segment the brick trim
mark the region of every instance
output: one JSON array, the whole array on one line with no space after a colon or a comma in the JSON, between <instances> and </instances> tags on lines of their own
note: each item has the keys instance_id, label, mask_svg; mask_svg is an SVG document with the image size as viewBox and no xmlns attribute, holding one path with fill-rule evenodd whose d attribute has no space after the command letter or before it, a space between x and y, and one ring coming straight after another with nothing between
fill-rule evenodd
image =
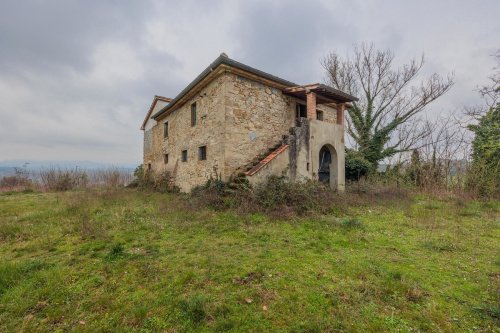
<instances>
[{"instance_id":1,"label":"brick trim","mask_svg":"<svg viewBox=\"0 0 500 333\"><path fill-rule=\"evenodd\" d=\"M275 158L289 147L289 145L287 144L283 144L283 145L279 147L267 156L251 169L246 172L245 171L245 175L250 176L254 175L266 165L272 161Z\"/></svg>"}]
</instances>

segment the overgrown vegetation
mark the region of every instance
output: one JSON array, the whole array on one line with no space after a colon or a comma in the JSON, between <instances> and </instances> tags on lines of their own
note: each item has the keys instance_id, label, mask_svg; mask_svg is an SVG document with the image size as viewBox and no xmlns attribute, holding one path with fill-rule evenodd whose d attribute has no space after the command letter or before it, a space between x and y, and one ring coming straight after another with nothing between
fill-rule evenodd
<instances>
[{"instance_id":1,"label":"overgrown vegetation","mask_svg":"<svg viewBox=\"0 0 500 333\"><path fill-rule=\"evenodd\" d=\"M327 210L333 199L334 193L325 185L321 183L311 181L301 182L290 182L286 176L270 176L266 182L254 187L252 187L245 178L234 179L228 182L212 179L205 184L194 189L191 194L191 205L195 207L201 206L221 210L232 208L242 212L265 212L278 215L282 217L289 217L297 215L316 214L320 214Z\"/></svg>"},{"instance_id":2,"label":"overgrown vegetation","mask_svg":"<svg viewBox=\"0 0 500 333\"><path fill-rule=\"evenodd\" d=\"M363 178L367 176L372 172L374 172L372 163L364 158L364 156L359 152L355 150L351 149L346 149L345 158L345 177L347 181L358 181Z\"/></svg>"},{"instance_id":3,"label":"overgrown vegetation","mask_svg":"<svg viewBox=\"0 0 500 333\"><path fill-rule=\"evenodd\" d=\"M141 163L134 171L134 178L128 185L128 187L132 188L151 189L163 193L169 193L178 192L179 190L175 185L171 174L169 171L165 171L158 173L156 173L151 170L144 170L144 167Z\"/></svg>"},{"instance_id":4,"label":"overgrown vegetation","mask_svg":"<svg viewBox=\"0 0 500 333\"><path fill-rule=\"evenodd\" d=\"M0 191L67 191L77 189L84 189L90 187L122 187L128 185L132 180L132 175L125 171L115 168L96 170L71 169L51 168L42 169L38 171L28 171L22 168L16 168L13 176L5 176L0 179Z\"/></svg>"},{"instance_id":5,"label":"overgrown vegetation","mask_svg":"<svg viewBox=\"0 0 500 333\"><path fill-rule=\"evenodd\" d=\"M443 95L453 86L454 82L451 75L444 79L435 72L426 79L416 83L424 63L423 54L420 60L413 59L406 64L397 67L394 61L395 57L391 50L377 50L373 44L362 43L360 47L354 46L353 54L343 57L333 51L324 58L323 63L326 72L328 83L333 87L360 98L347 108L348 118L346 131L356 144L357 150L361 156L372 164L372 168L376 169L380 162L399 153L409 151L417 147L420 139L428 135L427 128L420 123L417 118L425 109L428 105Z\"/></svg>"},{"instance_id":6,"label":"overgrown vegetation","mask_svg":"<svg viewBox=\"0 0 500 333\"><path fill-rule=\"evenodd\" d=\"M192 207L193 196L120 188L88 188L84 190L46 193L0 193L0 331L52 332L57 331L103 332L109 331L166 332L332 332L337 331L378 332L495 332L499 324L498 296L500 263L498 259L500 207L499 202L456 199L439 199L383 187L341 196L331 193L320 213L300 215L287 213L282 205L294 200L304 200L302 188L297 195L288 183L277 177L259 199L273 209L245 213L236 207L218 210L202 205ZM222 193L241 190L221 183L208 185Z\"/></svg>"},{"instance_id":7,"label":"overgrown vegetation","mask_svg":"<svg viewBox=\"0 0 500 333\"><path fill-rule=\"evenodd\" d=\"M480 117L478 124L468 126L475 133L475 137L472 143L473 151L472 157L473 159L472 168L468 178L468 186L472 189L477 191L483 196L500 196L500 102L495 107L491 107L484 115Z\"/></svg>"}]
</instances>

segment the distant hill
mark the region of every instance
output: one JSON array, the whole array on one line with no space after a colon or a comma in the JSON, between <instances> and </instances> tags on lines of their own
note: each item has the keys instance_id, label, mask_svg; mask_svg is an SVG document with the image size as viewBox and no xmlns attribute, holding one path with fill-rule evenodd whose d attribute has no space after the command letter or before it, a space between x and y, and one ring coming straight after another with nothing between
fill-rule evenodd
<instances>
[{"instance_id":1,"label":"distant hill","mask_svg":"<svg viewBox=\"0 0 500 333\"><path fill-rule=\"evenodd\" d=\"M13 175L15 173L15 169L14 167L10 167L0 166L0 177Z\"/></svg>"},{"instance_id":2,"label":"distant hill","mask_svg":"<svg viewBox=\"0 0 500 333\"><path fill-rule=\"evenodd\" d=\"M22 169L28 172L38 171L44 169L52 168L61 169L72 169L97 170L102 169L117 168L121 170L133 172L137 165L133 164L117 164L105 163L90 161L68 161L46 160L9 160L7 161L0 161L0 177L12 175L14 174L16 168Z\"/></svg>"}]
</instances>

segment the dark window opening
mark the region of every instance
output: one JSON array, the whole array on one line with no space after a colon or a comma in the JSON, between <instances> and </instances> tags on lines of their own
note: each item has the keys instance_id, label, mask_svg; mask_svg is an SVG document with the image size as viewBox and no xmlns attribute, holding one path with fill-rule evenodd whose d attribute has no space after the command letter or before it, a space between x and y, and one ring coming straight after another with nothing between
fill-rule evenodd
<instances>
[{"instance_id":1,"label":"dark window opening","mask_svg":"<svg viewBox=\"0 0 500 333\"><path fill-rule=\"evenodd\" d=\"M169 156L168 154L164 154L164 164L168 164Z\"/></svg>"},{"instance_id":2,"label":"dark window opening","mask_svg":"<svg viewBox=\"0 0 500 333\"><path fill-rule=\"evenodd\" d=\"M182 163L183 162L187 162L188 157L187 154L187 150L183 150L181 156Z\"/></svg>"},{"instance_id":3,"label":"dark window opening","mask_svg":"<svg viewBox=\"0 0 500 333\"><path fill-rule=\"evenodd\" d=\"M316 119L322 121L323 121L323 111L321 111L317 110L316 113Z\"/></svg>"},{"instance_id":4,"label":"dark window opening","mask_svg":"<svg viewBox=\"0 0 500 333\"><path fill-rule=\"evenodd\" d=\"M296 106L296 118L307 118L307 110L306 105L297 103Z\"/></svg>"},{"instance_id":5,"label":"dark window opening","mask_svg":"<svg viewBox=\"0 0 500 333\"><path fill-rule=\"evenodd\" d=\"M320 182L329 183L330 181L330 167L332 160L332 158L330 150L325 146L323 146L320 150L319 160L319 164L318 177Z\"/></svg>"},{"instance_id":6,"label":"dark window opening","mask_svg":"<svg viewBox=\"0 0 500 333\"><path fill-rule=\"evenodd\" d=\"M147 171L151 171L151 163L148 163L147 166Z\"/></svg>"},{"instance_id":7,"label":"dark window opening","mask_svg":"<svg viewBox=\"0 0 500 333\"><path fill-rule=\"evenodd\" d=\"M202 146L200 147L199 148L198 154L199 156L199 160L206 160L207 158L207 151L206 146Z\"/></svg>"},{"instance_id":8,"label":"dark window opening","mask_svg":"<svg viewBox=\"0 0 500 333\"><path fill-rule=\"evenodd\" d=\"M164 138L167 138L168 136L168 122L165 122L163 126L164 132Z\"/></svg>"},{"instance_id":9,"label":"dark window opening","mask_svg":"<svg viewBox=\"0 0 500 333\"><path fill-rule=\"evenodd\" d=\"M191 126L195 126L197 123L197 107L196 103L192 103L194 104L191 104Z\"/></svg>"}]
</instances>

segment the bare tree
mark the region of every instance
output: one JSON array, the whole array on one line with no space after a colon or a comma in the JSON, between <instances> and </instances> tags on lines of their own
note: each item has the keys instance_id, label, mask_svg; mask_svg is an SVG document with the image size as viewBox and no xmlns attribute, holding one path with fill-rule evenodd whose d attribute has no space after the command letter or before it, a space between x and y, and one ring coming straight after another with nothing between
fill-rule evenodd
<instances>
[{"instance_id":1,"label":"bare tree","mask_svg":"<svg viewBox=\"0 0 500 333\"><path fill-rule=\"evenodd\" d=\"M393 51L387 50L376 50L372 44L362 44L361 47L355 46L353 56L344 58L333 52L328 55L323 59L322 64L327 72L328 83L332 86L360 98L348 110L347 129L348 133L354 140L363 156L375 166L382 160L398 153L411 150L426 134L427 128L418 121L410 123L416 115L423 111L425 107L448 91L454 83L452 77L443 78L437 74L433 74L427 79L422 81L416 85L412 85L424 64L424 56L419 61L413 60L399 68L395 68Z\"/></svg>"},{"instance_id":2,"label":"bare tree","mask_svg":"<svg viewBox=\"0 0 500 333\"><path fill-rule=\"evenodd\" d=\"M478 90L484 99L488 107L494 107L500 99L500 50L498 50L494 56L496 60L497 64L493 69L493 74L489 77L490 81L490 84L482 87Z\"/></svg>"}]
</instances>

